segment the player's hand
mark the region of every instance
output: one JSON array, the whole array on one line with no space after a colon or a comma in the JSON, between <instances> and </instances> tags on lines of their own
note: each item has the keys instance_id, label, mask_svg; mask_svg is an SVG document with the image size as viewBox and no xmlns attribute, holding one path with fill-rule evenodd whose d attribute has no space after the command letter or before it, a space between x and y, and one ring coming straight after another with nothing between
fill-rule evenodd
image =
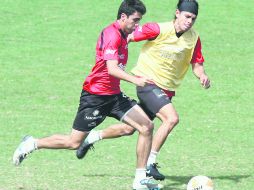
<instances>
[{"instance_id":1,"label":"player's hand","mask_svg":"<svg viewBox=\"0 0 254 190\"><path fill-rule=\"evenodd\" d=\"M202 74L200 77L200 82L203 88L208 89L210 86L210 81L207 75L206 74Z\"/></svg>"},{"instance_id":2,"label":"player's hand","mask_svg":"<svg viewBox=\"0 0 254 190\"><path fill-rule=\"evenodd\" d=\"M134 37L133 33L135 32L132 32L132 33L128 35L127 39L127 43L129 43L133 41L134 41Z\"/></svg>"},{"instance_id":3,"label":"player's hand","mask_svg":"<svg viewBox=\"0 0 254 190\"><path fill-rule=\"evenodd\" d=\"M136 84L138 86L144 87L146 84L154 84L153 80L149 78L145 77L136 77L135 85Z\"/></svg>"}]
</instances>

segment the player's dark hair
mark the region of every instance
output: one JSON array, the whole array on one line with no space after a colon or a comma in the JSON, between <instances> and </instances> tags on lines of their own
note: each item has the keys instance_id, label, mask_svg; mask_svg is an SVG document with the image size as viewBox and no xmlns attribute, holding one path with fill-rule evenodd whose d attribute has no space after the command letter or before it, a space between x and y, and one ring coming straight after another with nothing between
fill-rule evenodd
<instances>
[{"instance_id":1,"label":"player's dark hair","mask_svg":"<svg viewBox=\"0 0 254 190\"><path fill-rule=\"evenodd\" d=\"M195 0L179 0L179 1L177 5L177 9L180 11L185 11L190 12L196 15L196 16L198 15L198 11L199 5L197 1Z\"/></svg>"},{"instance_id":2,"label":"player's dark hair","mask_svg":"<svg viewBox=\"0 0 254 190\"><path fill-rule=\"evenodd\" d=\"M122 18L121 17L122 12L123 13L127 15L128 17L134 13L137 12L141 13L143 16L146 12L146 8L142 1L138 0L123 0L123 1L120 6L118 11L117 18L118 19Z\"/></svg>"}]
</instances>

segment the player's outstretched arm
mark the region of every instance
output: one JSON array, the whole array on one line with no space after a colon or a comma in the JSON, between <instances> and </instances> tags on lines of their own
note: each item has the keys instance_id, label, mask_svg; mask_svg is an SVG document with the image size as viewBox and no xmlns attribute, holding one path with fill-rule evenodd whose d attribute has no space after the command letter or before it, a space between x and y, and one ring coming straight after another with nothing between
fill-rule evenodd
<instances>
[{"instance_id":1,"label":"player's outstretched arm","mask_svg":"<svg viewBox=\"0 0 254 190\"><path fill-rule=\"evenodd\" d=\"M193 63L192 66L192 70L195 76L199 79L202 86L203 87L206 89L208 89L210 86L210 80L206 73L205 72L204 68L203 63Z\"/></svg>"},{"instance_id":2,"label":"player's outstretched arm","mask_svg":"<svg viewBox=\"0 0 254 190\"><path fill-rule=\"evenodd\" d=\"M149 84L154 83L151 80L143 77L137 77L129 74L123 70L118 66L118 61L116 60L108 60L107 62L107 66L109 75L111 75L115 77L121 79L119 80L124 80L128 82L130 82L138 86L146 86L144 85Z\"/></svg>"}]
</instances>

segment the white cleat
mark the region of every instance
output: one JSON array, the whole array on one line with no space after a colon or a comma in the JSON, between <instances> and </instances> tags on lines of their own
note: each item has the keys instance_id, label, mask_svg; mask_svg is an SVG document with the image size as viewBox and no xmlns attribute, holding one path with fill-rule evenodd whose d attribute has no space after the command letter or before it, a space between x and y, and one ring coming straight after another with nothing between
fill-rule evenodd
<instances>
[{"instance_id":1,"label":"white cleat","mask_svg":"<svg viewBox=\"0 0 254 190\"><path fill-rule=\"evenodd\" d=\"M138 183L134 183L133 186L133 190L161 190L163 189L163 185L162 184L158 184L156 180L155 181L152 177L148 177L144 179L143 179Z\"/></svg>"},{"instance_id":2,"label":"white cleat","mask_svg":"<svg viewBox=\"0 0 254 190\"><path fill-rule=\"evenodd\" d=\"M25 136L22 141L18 147L15 151L13 157L13 164L16 166L20 165L22 161L26 158L28 154L32 153L36 148L36 146L35 139L31 136Z\"/></svg>"}]
</instances>

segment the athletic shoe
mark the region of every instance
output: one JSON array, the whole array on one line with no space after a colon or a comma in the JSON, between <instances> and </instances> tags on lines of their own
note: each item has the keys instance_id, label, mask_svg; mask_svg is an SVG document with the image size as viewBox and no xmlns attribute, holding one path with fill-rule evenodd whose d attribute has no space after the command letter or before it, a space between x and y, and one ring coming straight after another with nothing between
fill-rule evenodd
<instances>
[{"instance_id":1,"label":"athletic shoe","mask_svg":"<svg viewBox=\"0 0 254 190\"><path fill-rule=\"evenodd\" d=\"M164 180L165 178L165 176L159 172L157 168L159 168L158 163L152 163L154 164L150 164L147 168L146 174L148 177L152 177L157 180Z\"/></svg>"},{"instance_id":2,"label":"athletic shoe","mask_svg":"<svg viewBox=\"0 0 254 190\"><path fill-rule=\"evenodd\" d=\"M83 142L77 150L76 153L77 158L80 159L84 158L88 151L88 150L93 149L94 149L94 148L93 144L90 144L84 141Z\"/></svg>"},{"instance_id":3,"label":"athletic shoe","mask_svg":"<svg viewBox=\"0 0 254 190\"><path fill-rule=\"evenodd\" d=\"M17 166L21 164L21 163L28 155L29 154L33 152L36 148L36 146L34 138L31 136L25 136L22 141L18 147L15 151L13 157L13 164Z\"/></svg>"},{"instance_id":4,"label":"athletic shoe","mask_svg":"<svg viewBox=\"0 0 254 190\"><path fill-rule=\"evenodd\" d=\"M133 186L133 190L159 190L163 189L163 185L159 184L151 177L145 177L147 178L143 179L138 183L134 183Z\"/></svg>"}]
</instances>

